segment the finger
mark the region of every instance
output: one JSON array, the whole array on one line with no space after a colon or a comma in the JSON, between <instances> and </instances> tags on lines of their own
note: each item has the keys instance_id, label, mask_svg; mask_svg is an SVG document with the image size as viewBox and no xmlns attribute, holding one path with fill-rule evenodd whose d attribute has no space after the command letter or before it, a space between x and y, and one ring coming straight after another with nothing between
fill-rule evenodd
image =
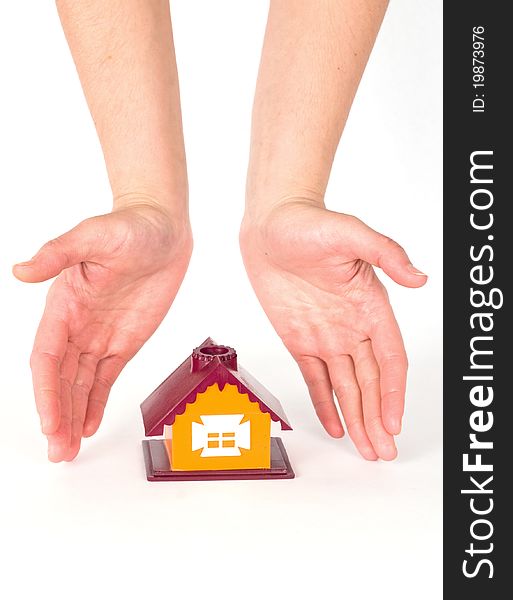
<instances>
[{"instance_id":1,"label":"finger","mask_svg":"<svg viewBox=\"0 0 513 600\"><path fill-rule=\"evenodd\" d=\"M99 244L102 238L101 218L95 217L84 221L68 232L46 243L31 260L14 265L13 274L23 282L41 282L57 276L61 271L97 255Z\"/></svg>"},{"instance_id":2,"label":"finger","mask_svg":"<svg viewBox=\"0 0 513 600\"><path fill-rule=\"evenodd\" d=\"M363 415L360 389L357 381L352 358L348 354L334 357L328 361L328 365L329 375L342 412L346 428L351 439L362 456L367 460L377 460L378 456L374 449L365 429Z\"/></svg>"},{"instance_id":3,"label":"finger","mask_svg":"<svg viewBox=\"0 0 513 600\"><path fill-rule=\"evenodd\" d=\"M89 394L94 382L98 362L98 358L91 354L84 353L79 356L77 373L71 390L72 398L72 415L70 447L63 460L69 461L73 460L77 455L80 449L83 430L87 409Z\"/></svg>"},{"instance_id":4,"label":"finger","mask_svg":"<svg viewBox=\"0 0 513 600\"><path fill-rule=\"evenodd\" d=\"M354 357L355 370L362 397L364 423L367 434L378 456L384 460L391 460L395 458L397 453L393 437L385 428L382 421L381 404L380 375L378 364L372 351L370 340L360 343Z\"/></svg>"},{"instance_id":5,"label":"finger","mask_svg":"<svg viewBox=\"0 0 513 600\"><path fill-rule=\"evenodd\" d=\"M427 275L422 272L412 265L408 256L402 247L395 241L377 232L355 217L351 217L354 221L353 226L349 228L345 227L344 245L349 245L355 253L355 258L359 258L380 268L397 283L404 286L414 288L423 286L427 280Z\"/></svg>"},{"instance_id":6,"label":"finger","mask_svg":"<svg viewBox=\"0 0 513 600\"><path fill-rule=\"evenodd\" d=\"M391 308L386 319L378 323L372 330L372 348L378 364L380 372L381 405L383 421L385 427L389 433L396 435L400 433L405 401L406 382L408 362L400 330Z\"/></svg>"},{"instance_id":7,"label":"finger","mask_svg":"<svg viewBox=\"0 0 513 600\"><path fill-rule=\"evenodd\" d=\"M55 318L46 308L37 331L30 361L36 406L40 417L42 431L45 435L53 433L58 430L60 419L60 402L61 392L60 375L61 363L66 353L68 341L68 328L65 321Z\"/></svg>"},{"instance_id":8,"label":"finger","mask_svg":"<svg viewBox=\"0 0 513 600\"><path fill-rule=\"evenodd\" d=\"M78 368L78 351L72 344L68 344L67 350L61 364L60 375L60 419L57 431L47 436L48 440L48 457L51 462L58 462L63 460L69 450L71 443L71 428L72 412L71 389L71 383L74 379Z\"/></svg>"},{"instance_id":9,"label":"finger","mask_svg":"<svg viewBox=\"0 0 513 600\"><path fill-rule=\"evenodd\" d=\"M306 356L297 359L298 364L309 391L311 399L318 417L328 434L336 438L341 438L344 434L344 430L334 402L332 385L329 376L327 367L324 361L316 357L310 356Z\"/></svg>"},{"instance_id":10,"label":"finger","mask_svg":"<svg viewBox=\"0 0 513 600\"><path fill-rule=\"evenodd\" d=\"M111 388L115 381L127 362L119 357L108 357L99 361L97 368L93 385L89 396L86 415L83 432L84 437L88 437L94 434L100 425Z\"/></svg>"}]
</instances>

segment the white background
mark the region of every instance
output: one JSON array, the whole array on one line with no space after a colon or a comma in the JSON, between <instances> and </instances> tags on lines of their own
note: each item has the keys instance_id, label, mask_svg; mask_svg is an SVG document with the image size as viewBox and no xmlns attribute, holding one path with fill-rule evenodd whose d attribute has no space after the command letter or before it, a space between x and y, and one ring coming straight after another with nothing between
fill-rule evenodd
<instances>
[{"instance_id":1,"label":"white background","mask_svg":"<svg viewBox=\"0 0 513 600\"><path fill-rule=\"evenodd\" d=\"M272 598L317 595L328 598L441 599L441 0L396 0L392 2L359 91L337 155L327 197L329 207L357 215L374 228L398 240L407 249L415 265L430 274L429 284L422 290L400 289L390 281L386 282L405 340L411 364L404 430L398 441L400 455L394 463L367 463L359 457L349 441L329 439L317 421L298 371L264 316L248 284L238 252L237 229L242 213L251 103L267 9L266 2L178 0L172 5L187 146L195 252L184 285L162 326L123 373L112 394L100 432L85 442L79 458L71 464L49 464L33 403L28 357L48 285L22 285L9 274L12 263L30 258L40 245L88 216L109 211L110 199L101 153L52 2L4 2L0 9L1 96L0 101L0 150L2 210L0 218L0 528L1 559L0 594L5 598L111 598L178 594L182 598ZM297 475L293 481L147 483L140 444L143 434L138 403L208 335L237 349L241 363L280 398L295 429L282 435ZM212 241L217 261L212 268Z\"/></svg>"}]
</instances>

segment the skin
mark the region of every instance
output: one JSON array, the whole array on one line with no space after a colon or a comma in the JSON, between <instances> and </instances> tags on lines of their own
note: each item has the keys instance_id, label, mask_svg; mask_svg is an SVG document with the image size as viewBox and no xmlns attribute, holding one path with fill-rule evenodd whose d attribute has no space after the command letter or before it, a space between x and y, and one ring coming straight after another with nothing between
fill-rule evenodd
<instances>
[{"instance_id":1,"label":"skin","mask_svg":"<svg viewBox=\"0 0 513 600\"><path fill-rule=\"evenodd\" d=\"M343 437L344 431L333 397L335 392L348 433L361 454L366 460L393 460L397 453L393 435L400 434L406 382L407 360L402 338L384 287L376 276L372 264L379 266L398 283L410 287L419 287L425 283L426 277L417 273L404 252L396 243L371 229L354 217L332 212L318 205L299 200L275 208L263 224L244 226L241 235L241 245L246 268L257 297L278 334L298 364L309 390L317 415L328 433L334 437Z\"/></svg>"},{"instance_id":2,"label":"skin","mask_svg":"<svg viewBox=\"0 0 513 600\"><path fill-rule=\"evenodd\" d=\"M36 336L31 358L35 398L43 433L48 437L48 458L55 462L72 460L78 453L82 437L94 434L100 423L111 387L123 368L156 329L169 309L185 274L192 250L192 236L189 223L187 178L179 99L179 90L168 3L160 0L112 0L108 2L63 0L56 2L59 14L103 150L113 196L112 213L85 220L69 232L44 245L32 260L14 267L15 277L26 282L37 282L56 277L48 294L45 310Z\"/></svg>"},{"instance_id":3,"label":"skin","mask_svg":"<svg viewBox=\"0 0 513 600\"><path fill-rule=\"evenodd\" d=\"M142 204L118 209L109 214L86 220L75 228L42 248L31 263L16 268L16 275L25 282L43 281L59 274L49 290L45 309L35 340L31 360L36 403L41 420L42 431L48 436L48 456L51 461L72 460L79 452L82 437L92 436L100 425L111 387L124 367L156 329L168 311L185 274L191 250L190 234L187 230L175 228L165 213L159 208Z\"/></svg>"},{"instance_id":4,"label":"skin","mask_svg":"<svg viewBox=\"0 0 513 600\"><path fill-rule=\"evenodd\" d=\"M261 305L302 372L319 419L331 437L343 437L344 430L334 398L334 392L348 432L363 458L391 460L397 456L394 436L400 433L404 406L407 360L402 338L385 289L376 276L372 266L380 267L397 283L412 288L424 285L428 277L412 266L404 250L392 240L372 230L355 217L327 210L323 201L334 155L362 74L388 4L381 0L299 0L271 3L254 104L245 214L240 233L240 244L246 270Z\"/></svg>"},{"instance_id":5,"label":"skin","mask_svg":"<svg viewBox=\"0 0 513 600\"><path fill-rule=\"evenodd\" d=\"M330 436L341 437L345 433L333 396L334 390L349 434L364 459L393 459L397 453L393 437L400 432L404 405L407 362L401 335L384 289L371 265L382 268L397 284L419 288L427 277L412 266L402 247L353 217L325 209L324 197L333 159L354 95L387 6L384 0L323 0L319 2L272 0L255 97L245 213L240 232L241 251L250 281L273 326L299 365L321 422ZM14 266L15 277L26 282L40 282L54 277L31 357L36 402L51 461L71 460L78 454L81 439L98 430L111 387L123 368L156 329L170 307L185 274L192 250L192 236L189 224L187 178L176 66L168 4L163 0L59 0L58 10L103 150L114 200L112 213L91 218L41 248L32 260Z\"/></svg>"}]
</instances>

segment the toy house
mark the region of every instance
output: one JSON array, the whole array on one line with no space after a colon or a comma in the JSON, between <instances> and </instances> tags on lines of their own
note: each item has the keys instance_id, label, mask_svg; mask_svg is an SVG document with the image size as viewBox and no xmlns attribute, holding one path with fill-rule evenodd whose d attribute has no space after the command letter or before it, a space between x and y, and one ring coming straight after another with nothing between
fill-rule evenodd
<instances>
[{"instance_id":1,"label":"toy house","mask_svg":"<svg viewBox=\"0 0 513 600\"><path fill-rule=\"evenodd\" d=\"M141 405L146 437L164 436L158 439L143 440L143 449L148 480L241 479L268 479L293 478L294 474L281 439L271 436L271 421L279 423L283 431L292 429L278 400L238 364L234 348L217 344L208 337Z\"/></svg>"}]
</instances>

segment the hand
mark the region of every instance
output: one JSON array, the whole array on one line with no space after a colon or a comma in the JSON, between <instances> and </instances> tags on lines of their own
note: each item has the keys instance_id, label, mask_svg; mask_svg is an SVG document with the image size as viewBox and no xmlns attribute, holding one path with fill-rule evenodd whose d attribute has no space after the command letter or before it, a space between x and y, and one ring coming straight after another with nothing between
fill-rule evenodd
<instances>
[{"instance_id":1,"label":"hand","mask_svg":"<svg viewBox=\"0 0 513 600\"><path fill-rule=\"evenodd\" d=\"M167 312L179 288L187 268L192 248L192 239L188 221L177 225L164 210L153 205L132 203L109 214L88 219L60 237L44 245L32 260L14 267L15 277L26 282L40 282L57 276L48 293L46 307L37 332L31 359L35 397L43 432L48 438L48 456L51 461L72 460L80 449L81 438L93 435L99 427L111 387L123 368L153 333Z\"/></svg>"},{"instance_id":2,"label":"hand","mask_svg":"<svg viewBox=\"0 0 513 600\"><path fill-rule=\"evenodd\" d=\"M428 278L412 266L404 250L395 242L371 229L355 217L333 212L308 201L298 200L274 208L264 218L254 219L245 216L240 237L242 255L252 285L263 308L278 334L298 364L307 385L318 417L328 433L334 437L342 437L345 433L332 397L334 390L350 437L364 458L393 460L397 453L393 436L400 434L406 382L407 360L400 332L384 287L376 276L371 265L379 266L396 282L407 287L421 287Z\"/></svg>"}]
</instances>

